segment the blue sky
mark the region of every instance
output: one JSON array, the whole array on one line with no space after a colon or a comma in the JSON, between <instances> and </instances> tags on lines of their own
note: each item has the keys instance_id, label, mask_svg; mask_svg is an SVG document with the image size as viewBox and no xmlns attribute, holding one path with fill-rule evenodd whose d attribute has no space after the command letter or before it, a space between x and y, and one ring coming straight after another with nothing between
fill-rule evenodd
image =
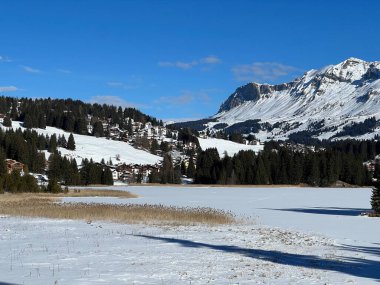
<instances>
[{"instance_id":1,"label":"blue sky","mask_svg":"<svg viewBox=\"0 0 380 285\"><path fill-rule=\"evenodd\" d=\"M11 96L30 97L74 98L89 102L109 103L136 107L144 112L162 119L202 118L215 114L223 101L238 87L248 82L283 83L303 74L306 70L340 62L349 57L356 57L369 61L380 60L380 21L378 17L380 1L196 1L132 1L104 0L28 1L6 0L0 2L0 93Z\"/></svg>"}]
</instances>

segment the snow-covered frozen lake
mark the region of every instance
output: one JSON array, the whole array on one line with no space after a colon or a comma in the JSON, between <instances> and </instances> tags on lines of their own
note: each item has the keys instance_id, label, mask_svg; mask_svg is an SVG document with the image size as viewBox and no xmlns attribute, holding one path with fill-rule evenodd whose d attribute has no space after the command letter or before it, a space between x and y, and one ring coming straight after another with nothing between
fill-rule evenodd
<instances>
[{"instance_id":1,"label":"snow-covered frozen lake","mask_svg":"<svg viewBox=\"0 0 380 285\"><path fill-rule=\"evenodd\" d=\"M84 221L55 220L6 217L0 218L0 282L16 284L233 284L377 284L380 279L380 219L360 216L360 213L370 209L371 189L275 188L168 187L132 187L116 186L111 189L125 189L139 195L139 198L126 200L114 198L65 198L65 201L78 201L112 203L142 203L184 206L205 206L228 210L245 220L240 224L214 227L200 226L167 226L127 225L99 222L88 224Z\"/></svg>"}]
</instances>

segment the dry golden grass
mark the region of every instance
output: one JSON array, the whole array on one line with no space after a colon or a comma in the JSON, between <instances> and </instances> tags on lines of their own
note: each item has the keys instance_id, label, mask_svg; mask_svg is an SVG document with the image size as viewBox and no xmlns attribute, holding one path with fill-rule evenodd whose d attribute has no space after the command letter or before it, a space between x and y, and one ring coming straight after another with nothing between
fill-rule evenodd
<instances>
[{"instance_id":1,"label":"dry golden grass","mask_svg":"<svg viewBox=\"0 0 380 285\"><path fill-rule=\"evenodd\" d=\"M55 199L63 197L106 197L129 198L136 198L139 196L127 191L112 190L82 189L71 189L66 193L59 193L55 194L46 192L32 193L21 193L13 194L7 193L0 196L0 201L9 200L7 199L14 200L24 199L31 198L50 198Z\"/></svg>"},{"instance_id":2,"label":"dry golden grass","mask_svg":"<svg viewBox=\"0 0 380 285\"><path fill-rule=\"evenodd\" d=\"M210 225L225 224L229 224L235 221L234 217L231 213L209 208L190 208L170 207L159 205L132 205L134 204L125 205L85 203L59 203L59 197L53 195L49 196L45 196L33 194L16 195L12 194L0 195L0 214L5 215L52 218L57 219L71 219L92 221L97 220L127 223L159 223L177 225L185 225L201 223Z\"/></svg>"}]
</instances>

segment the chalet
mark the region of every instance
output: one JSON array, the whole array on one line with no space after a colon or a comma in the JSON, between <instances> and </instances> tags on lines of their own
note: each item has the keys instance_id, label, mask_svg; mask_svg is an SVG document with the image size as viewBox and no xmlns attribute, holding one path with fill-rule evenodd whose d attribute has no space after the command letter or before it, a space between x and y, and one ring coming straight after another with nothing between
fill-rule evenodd
<instances>
[{"instance_id":1,"label":"chalet","mask_svg":"<svg viewBox=\"0 0 380 285\"><path fill-rule=\"evenodd\" d=\"M112 169L111 173L112 171L112 177L114 181L119 179L119 173L116 169Z\"/></svg>"},{"instance_id":2,"label":"chalet","mask_svg":"<svg viewBox=\"0 0 380 285\"><path fill-rule=\"evenodd\" d=\"M10 174L14 171L17 171L21 173L19 174L24 174L24 170L25 166L24 164L15 160L10 159L6 159L7 173Z\"/></svg>"}]
</instances>

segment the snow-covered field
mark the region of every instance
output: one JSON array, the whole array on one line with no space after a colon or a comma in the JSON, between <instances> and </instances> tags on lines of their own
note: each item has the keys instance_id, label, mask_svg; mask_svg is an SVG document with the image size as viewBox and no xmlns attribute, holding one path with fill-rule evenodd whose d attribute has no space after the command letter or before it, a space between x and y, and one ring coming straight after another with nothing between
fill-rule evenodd
<instances>
[{"instance_id":1,"label":"snow-covered field","mask_svg":"<svg viewBox=\"0 0 380 285\"><path fill-rule=\"evenodd\" d=\"M119 163L136 164L155 164L161 160L160 157L141 150L136 149L127 143L120 141L115 141L104 138L98 138L91 136L73 134L76 145L76 151L71 151L64 148L59 148L59 150L62 154L76 159L79 165L83 158L92 159L96 162L99 162L103 159L108 162L111 157L114 163L119 162ZM60 129L52 127L46 127L46 129L33 129L40 134L48 135L50 136L54 134L58 135L64 135L67 141L70 134ZM24 129L21 122L13 121L11 126L15 129L19 128ZM116 162L116 155L120 155L120 160Z\"/></svg>"},{"instance_id":2,"label":"snow-covered field","mask_svg":"<svg viewBox=\"0 0 380 285\"><path fill-rule=\"evenodd\" d=\"M128 200L113 198L66 198L65 201L77 201L119 203L150 203L183 206L207 206L233 211L242 222L235 225L210 227L198 225L188 226L127 225L99 222L89 224L84 221L56 220L7 217L0 218L0 282L19 284L236 284L377 284L380 279L380 219L360 216L360 213L369 209L370 189L268 188L173 187L131 187L119 186L112 189L125 189L138 194L139 198Z\"/></svg>"},{"instance_id":3,"label":"snow-covered field","mask_svg":"<svg viewBox=\"0 0 380 285\"><path fill-rule=\"evenodd\" d=\"M249 145L241 144L226 140L221 139L211 138L206 139L198 138L201 149L204 150L210 148L215 148L218 150L219 156L223 157L225 152L230 156L232 156L237 153L241 150L252 150L256 152L263 150L263 145Z\"/></svg>"}]
</instances>

